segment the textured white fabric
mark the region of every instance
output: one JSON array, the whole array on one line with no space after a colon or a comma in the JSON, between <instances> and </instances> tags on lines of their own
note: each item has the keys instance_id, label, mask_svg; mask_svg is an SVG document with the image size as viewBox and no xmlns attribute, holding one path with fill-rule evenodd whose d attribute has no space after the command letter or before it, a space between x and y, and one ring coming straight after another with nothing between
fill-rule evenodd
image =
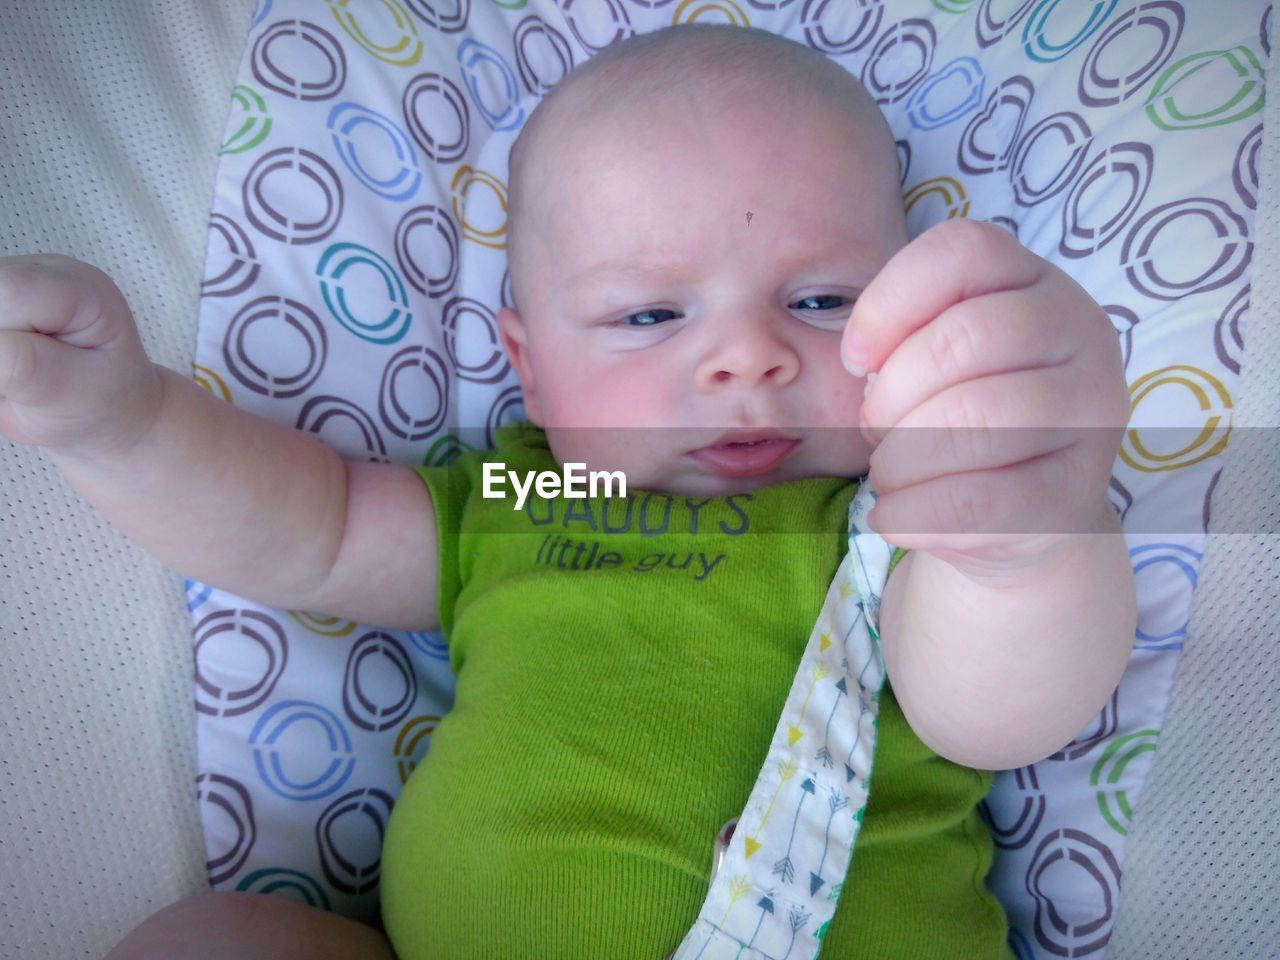
<instances>
[{"instance_id":1,"label":"textured white fabric","mask_svg":"<svg viewBox=\"0 0 1280 960\"><path fill-rule=\"evenodd\" d=\"M1280 171L1280 80L1273 62L1268 76L1250 309L1244 337L1246 350L1226 461L1213 497L1209 541L1186 640L1157 754L1136 814L1125 867L1121 907L1108 955L1114 960L1200 960L1206 958L1268 958L1280 956L1280 418L1280 211L1275 200Z\"/></svg>"},{"instance_id":2,"label":"textured white fabric","mask_svg":"<svg viewBox=\"0 0 1280 960\"><path fill-rule=\"evenodd\" d=\"M2 960L101 957L126 929L155 909L206 884L195 796L190 629L180 581L118 537L77 500L42 454L0 443L0 950ZM0 254L58 250L94 262L116 278L133 306L152 357L179 370L189 370L214 168L231 88L251 10L249 0L202 4L171 0L124 4L82 0L0 5Z\"/></svg>"}]
</instances>

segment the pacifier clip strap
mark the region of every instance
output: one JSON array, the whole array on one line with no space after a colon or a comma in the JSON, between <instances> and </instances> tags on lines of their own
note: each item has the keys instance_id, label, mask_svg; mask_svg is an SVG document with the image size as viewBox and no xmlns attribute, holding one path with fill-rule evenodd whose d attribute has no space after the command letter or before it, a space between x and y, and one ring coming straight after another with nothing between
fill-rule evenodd
<instances>
[{"instance_id":1,"label":"pacifier clip strap","mask_svg":"<svg viewBox=\"0 0 1280 960\"><path fill-rule=\"evenodd\" d=\"M793 960L817 957L844 883L869 794L880 693L885 676L878 631L880 600L889 571L892 549L864 521L877 496L864 481L849 510L849 548L828 591L756 783L733 833L695 924L674 953L674 960Z\"/></svg>"}]
</instances>

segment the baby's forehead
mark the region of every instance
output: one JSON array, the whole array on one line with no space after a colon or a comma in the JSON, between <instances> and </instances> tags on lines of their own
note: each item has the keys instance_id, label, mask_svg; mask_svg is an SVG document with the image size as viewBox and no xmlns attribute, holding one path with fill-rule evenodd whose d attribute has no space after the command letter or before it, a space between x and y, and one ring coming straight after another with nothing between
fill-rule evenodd
<instances>
[{"instance_id":1,"label":"baby's forehead","mask_svg":"<svg viewBox=\"0 0 1280 960\"><path fill-rule=\"evenodd\" d=\"M587 181L607 194L610 207L632 200L646 205L638 183L620 181L634 150L660 162L644 166L646 174L661 175L664 154L717 162L740 156L745 164L766 164L772 174L784 178L810 163L843 163L866 188L861 193L891 197L898 212L898 155L891 132L876 103L853 75L824 55L795 42L747 28L685 26L626 40L580 65L546 96L527 121L511 152L508 182L508 248L513 288L526 289L534 276L531 265L543 247L531 238L563 215L571 219L592 206L582 184ZM651 177L644 188L656 189Z\"/></svg>"},{"instance_id":2,"label":"baby's forehead","mask_svg":"<svg viewBox=\"0 0 1280 960\"><path fill-rule=\"evenodd\" d=\"M842 129L852 132L852 141L882 140L891 151L892 137L886 138L884 120L854 78L848 77L853 93L843 98L815 85L798 83L784 84L767 74L728 85L712 64L681 72L680 84L635 90L605 72L584 77L540 118L541 128L528 145L528 162L536 162L547 174L556 170L571 155L580 154L597 145L615 148L633 141L636 150L667 150L680 148L692 131L715 129L716 136L741 142L782 136L802 144L807 131Z\"/></svg>"}]
</instances>

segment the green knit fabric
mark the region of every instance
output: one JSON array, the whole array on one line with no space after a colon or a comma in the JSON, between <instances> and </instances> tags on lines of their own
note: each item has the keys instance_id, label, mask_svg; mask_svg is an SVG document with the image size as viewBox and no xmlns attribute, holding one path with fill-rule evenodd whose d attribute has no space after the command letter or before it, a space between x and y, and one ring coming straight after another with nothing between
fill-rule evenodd
<instances>
[{"instance_id":1,"label":"green knit fabric","mask_svg":"<svg viewBox=\"0 0 1280 960\"><path fill-rule=\"evenodd\" d=\"M557 470L541 432L524 425L500 430L497 450L422 472L436 506L441 541L439 610L458 680L455 706L435 731L430 749L392 812L382 860L383 919L400 960L502 958L660 960L681 941L707 892L713 837L725 822L740 813L757 775L806 640L845 548L846 508L857 485L834 479L803 480L718 500L630 492L628 499L532 500L523 509L479 497L483 460L498 460L515 472ZM991 777L941 760L913 736L889 690L883 695L871 799L844 894L825 941L823 958L987 958L1007 956L1005 916L984 883L993 847L976 811Z\"/></svg>"}]
</instances>

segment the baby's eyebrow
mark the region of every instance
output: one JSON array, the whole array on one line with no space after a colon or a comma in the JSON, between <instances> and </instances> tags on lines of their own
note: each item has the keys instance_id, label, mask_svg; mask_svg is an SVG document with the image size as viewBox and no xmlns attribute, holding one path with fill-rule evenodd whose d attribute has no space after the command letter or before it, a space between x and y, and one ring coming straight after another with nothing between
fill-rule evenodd
<instances>
[{"instance_id":1,"label":"baby's eyebrow","mask_svg":"<svg viewBox=\"0 0 1280 960\"><path fill-rule=\"evenodd\" d=\"M658 261L650 262L634 258L612 258L599 261L573 274L564 281L565 286L571 287L591 284L606 276L611 282L618 279L641 280L669 279L678 266Z\"/></svg>"}]
</instances>

